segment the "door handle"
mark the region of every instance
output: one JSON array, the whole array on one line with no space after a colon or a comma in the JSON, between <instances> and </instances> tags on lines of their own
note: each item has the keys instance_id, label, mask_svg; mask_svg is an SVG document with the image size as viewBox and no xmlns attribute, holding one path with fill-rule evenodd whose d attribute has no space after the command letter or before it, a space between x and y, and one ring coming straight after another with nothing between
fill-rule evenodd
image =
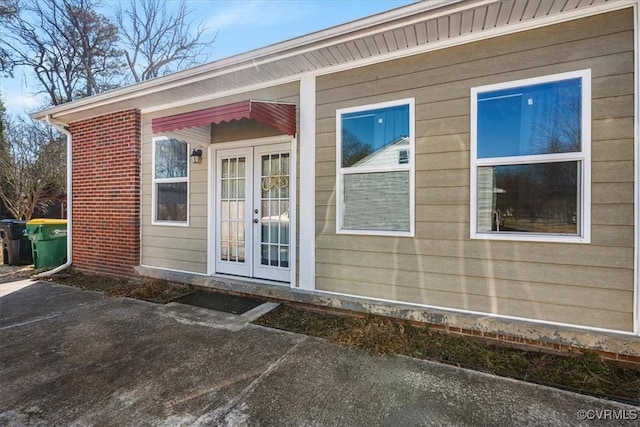
<instances>
[{"instance_id":1,"label":"door handle","mask_svg":"<svg viewBox=\"0 0 640 427\"><path fill-rule=\"evenodd\" d=\"M260 223L259 222L259 219L255 218L254 218L253 222L256 224Z\"/></svg>"}]
</instances>

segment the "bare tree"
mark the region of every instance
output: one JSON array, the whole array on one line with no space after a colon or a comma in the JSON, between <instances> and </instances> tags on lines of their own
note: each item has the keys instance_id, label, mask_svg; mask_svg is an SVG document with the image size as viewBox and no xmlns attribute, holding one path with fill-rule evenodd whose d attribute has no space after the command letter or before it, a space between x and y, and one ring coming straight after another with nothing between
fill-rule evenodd
<instances>
[{"instance_id":1,"label":"bare tree","mask_svg":"<svg viewBox=\"0 0 640 427\"><path fill-rule=\"evenodd\" d=\"M0 0L0 27L4 27L18 15L18 5L17 0ZM11 52L6 49L4 45L0 45L0 72L6 76L13 77L13 69Z\"/></svg>"},{"instance_id":2,"label":"bare tree","mask_svg":"<svg viewBox=\"0 0 640 427\"><path fill-rule=\"evenodd\" d=\"M4 154L6 145L5 118L6 111L1 92L0 94L0 159L4 158ZM0 219L6 218L7 213L4 203L0 203ZM0 182L0 190L4 186L2 182Z\"/></svg>"},{"instance_id":3,"label":"bare tree","mask_svg":"<svg viewBox=\"0 0 640 427\"><path fill-rule=\"evenodd\" d=\"M26 119L14 117L7 118L3 117L4 137L0 139L0 198L6 209L14 218L29 220L37 207L43 208L52 202L52 199L64 191L66 171L65 166L65 141L63 137L44 124Z\"/></svg>"},{"instance_id":4,"label":"bare tree","mask_svg":"<svg viewBox=\"0 0 640 427\"><path fill-rule=\"evenodd\" d=\"M352 166L357 162L374 152L374 149L371 143L364 142L352 132L343 128L342 133L342 162L341 167L348 167Z\"/></svg>"},{"instance_id":5,"label":"bare tree","mask_svg":"<svg viewBox=\"0 0 640 427\"><path fill-rule=\"evenodd\" d=\"M83 96L90 96L115 87L115 79L119 78L124 66L121 60L122 51L115 47L119 39L117 26L111 23L109 19L95 11L95 5L91 4L89 0L63 0L68 3L65 9L67 13L64 19L67 26L67 42L75 47L82 76L85 82L85 86ZM72 4L73 1L78 4Z\"/></svg>"},{"instance_id":6,"label":"bare tree","mask_svg":"<svg viewBox=\"0 0 640 427\"><path fill-rule=\"evenodd\" d=\"M116 48L118 39L117 27L105 17L96 12L97 3L92 0L1 0L13 2L18 6L18 14L5 22L5 30L0 43L0 48L6 52L10 67L23 66L33 71L44 92L49 96L52 105L56 105L86 96L92 95L116 86L115 81L120 78L122 66L122 52Z\"/></svg>"},{"instance_id":7,"label":"bare tree","mask_svg":"<svg viewBox=\"0 0 640 427\"><path fill-rule=\"evenodd\" d=\"M127 10L120 7L116 10L116 20L119 26L126 59L133 81L138 82L150 79L199 64L206 61L208 57L206 51L215 40L215 36L208 40L202 40L206 29L202 24L194 29L193 22L189 19L192 11L188 9L184 0L180 2L176 10L168 10L166 0L130 0Z\"/></svg>"}]
</instances>

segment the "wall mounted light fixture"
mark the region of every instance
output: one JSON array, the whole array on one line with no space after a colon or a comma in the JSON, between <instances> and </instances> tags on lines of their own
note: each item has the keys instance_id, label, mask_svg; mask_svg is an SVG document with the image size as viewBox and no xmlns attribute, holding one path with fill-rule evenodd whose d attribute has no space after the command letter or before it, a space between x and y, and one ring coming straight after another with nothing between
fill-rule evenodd
<instances>
[{"instance_id":1,"label":"wall mounted light fixture","mask_svg":"<svg viewBox=\"0 0 640 427\"><path fill-rule=\"evenodd\" d=\"M200 163L203 153L202 149L193 149L190 155L190 157L192 161L192 163L196 164Z\"/></svg>"}]
</instances>

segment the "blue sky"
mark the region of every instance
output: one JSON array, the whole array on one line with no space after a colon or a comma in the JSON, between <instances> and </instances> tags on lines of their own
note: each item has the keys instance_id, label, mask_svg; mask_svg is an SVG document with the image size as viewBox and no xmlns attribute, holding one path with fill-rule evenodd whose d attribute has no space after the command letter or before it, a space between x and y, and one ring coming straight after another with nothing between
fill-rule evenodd
<instances>
[{"instance_id":1,"label":"blue sky","mask_svg":"<svg viewBox=\"0 0 640 427\"><path fill-rule=\"evenodd\" d=\"M195 11L192 15L195 22L202 21L208 29L208 36L218 33L216 41L213 45L211 59L216 60L293 38L415 2L415 0L240 0L233 1L222 0L187 0L188 6ZM14 79L3 78L0 84L0 88L7 110L12 113L19 113L35 109L43 103L34 94L38 88L28 71L17 72ZM104 14L108 13L120 0L104 0ZM178 0L168 0L170 5Z\"/></svg>"}]
</instances>

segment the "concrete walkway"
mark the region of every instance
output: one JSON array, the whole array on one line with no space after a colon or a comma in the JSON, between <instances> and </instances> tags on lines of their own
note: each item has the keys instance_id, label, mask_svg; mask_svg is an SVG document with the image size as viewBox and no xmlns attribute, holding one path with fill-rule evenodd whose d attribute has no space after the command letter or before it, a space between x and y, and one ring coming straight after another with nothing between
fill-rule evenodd
<instances>
[{"instance_id":1,"label":"concrete walkway","mask_svg":"<svg viewBox=\"0 0 640 427\"><path fill-rule=\"evenodd\" d=\"M639 408L405 357L378 357L359 350L341 347L325 341L247 324L251 316L237 316L174 303L163 306L125 298L105 298L103 294L39 281L0 298L0 425L16 426L76 425L81 426L374 426L481 425L638 425Z\"/></svg>"},{"instance_id":2,"label":"concrete walkway","mask_svg":"<svg viewBox=\"0 0 640 427\"><path fill-rule=\"evenodd\" d=\"M0 282L0 298L31 285L34 282L30 279L26 279L22 280L14 281L4 283Z\"/></svg>"}]
</instances>

